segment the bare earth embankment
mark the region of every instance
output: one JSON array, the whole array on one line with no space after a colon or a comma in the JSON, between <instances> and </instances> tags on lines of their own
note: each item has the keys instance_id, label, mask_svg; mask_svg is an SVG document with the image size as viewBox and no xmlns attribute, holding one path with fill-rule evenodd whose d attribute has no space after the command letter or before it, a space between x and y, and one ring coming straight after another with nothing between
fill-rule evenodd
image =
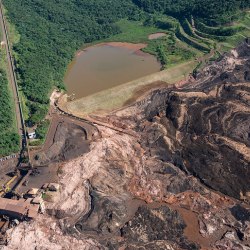
<instances>
[{"instance_id":1,"label":"bare earth embankment","mask_svg":"<svg viewBox=\"0 0 250 250\"><path fill-rule=\"evenodd\" d=\"M162 82L167 85L178 81L188 76L192 71L196 64L195 62L191 61L163 71L153 74L119 86L102 91L90 96L86 97L70 102L66 102L65 98L61 100L61 108L67 112L73 114L77 116L83 117L89 114L98 113L102 113L121 108L125 103L128 104L128 101L133 99L134 95L139 98L138 93L143 94L143 89L148 89L150 85L155 87L159 86L163 86ZM134 45L135 51L137 51L143 45Z\"/></svg>"},{"instance_id":2,"label":"bare earth embankment","mask_svg":"<svg viewBox=\"0 0 250 250\"><path fill-rule=\"evenodd\" d=\"M149 40L152 40L161 38L166 36L166 33L162 33L160 32L158 33L150 34L148 37Z\"/></svg>"}]
</instances>

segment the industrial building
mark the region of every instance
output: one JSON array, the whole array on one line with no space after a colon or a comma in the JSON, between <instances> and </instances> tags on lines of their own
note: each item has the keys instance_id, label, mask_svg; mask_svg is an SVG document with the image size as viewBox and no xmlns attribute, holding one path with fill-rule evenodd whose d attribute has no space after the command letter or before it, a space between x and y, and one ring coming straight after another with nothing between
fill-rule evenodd
<instances>
[{"instance_id":1,"label":"industrial building","mask_svg":"<svg viewBox=\"0 0 250 250\"><path fill-rule=\"evenodd\" d=\"M34 219L38 216L39 206L38 204L32 204L32 199L25 199L15 200L3 198L0 198L0 215L4 215L9 217L13 219L17 219L21 220L26 219Z\"/></svg>"}]
</instances>

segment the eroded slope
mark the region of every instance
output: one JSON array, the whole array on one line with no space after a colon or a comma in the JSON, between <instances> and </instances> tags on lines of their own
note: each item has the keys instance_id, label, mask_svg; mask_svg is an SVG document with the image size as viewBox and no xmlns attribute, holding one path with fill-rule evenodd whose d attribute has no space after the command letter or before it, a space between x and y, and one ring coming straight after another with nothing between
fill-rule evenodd
<instances>
[{"instance_id":1,"label":"eroded slope","mask_svg":"<svg viewBox=\"0 0 250 250\"><path fill-rule=\"evenodd\" d=\"M250 45L245 41L241 46L218 61L206 67L197 75L196 80L181 89L173 88L158 89L136 104L99 119L114 127L119 127L119 131L99 125L100 138L91 143L89 152L78 158L65 163L60 176L61 191L52 203L47 203L48 215L41 215L36 222L25 222L8 232L9 237L7 249L170 249L250 249L249 178L249 147L250 121L249 98L250 94L249 83Z\"/></svg>"}]
</instances>

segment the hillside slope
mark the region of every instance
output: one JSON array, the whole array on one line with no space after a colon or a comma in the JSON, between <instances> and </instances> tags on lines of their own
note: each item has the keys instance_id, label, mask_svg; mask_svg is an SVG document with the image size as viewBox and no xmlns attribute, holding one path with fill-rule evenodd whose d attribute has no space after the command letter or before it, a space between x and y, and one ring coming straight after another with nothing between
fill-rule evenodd
<instances>
[{"instance_id":1,"label":"hillside slope","mask_svg":"<svg viewBox=\"0 0 250 250\"><path fill-rule=\"evenodd\" d=\"M164 67L176 65L200 56L200 53L208 53L211 49L215 49L215 45L218 41L223 42L217 49L220 53L233 47L250 32L247 28L248 17L244 19L244 10L250 6L249 1L214 1L210 2L201 0L193 0L192 4L187 1L178 1L162 0L152 1L148 0L104 1L74 1L63 0L59 3L55 1L22 0L18 1L13 0L9 1L4 0L3 3L7 10L6 14L10 23L16 28L14 36L20 37L13 47L19 81L21 91L25 97L23 103L27 121L31 124L40 124L47 114L49 102L49 96L53 88L65 89L63 79L67 66L75 53L83 44L96 42L103 39L111 39L118 40L122 37L133 42L138 42L137 31L139 35L148 25L153 30L165 31L169 36L157 41L150 41L145 38L141 39L149 44L147 52L155 54ZM214 25L223 24L230 26L232 21L237 22L239 18L239 25L233 23L232 27L217 27L214 32ZM195 31L190 30L192 14L194 16ZM121 20L129 20L125 27ZM203 19L206 12L207 20ZM129 29L134 26L133 30Z\"/></svg>"},{"instance_id":2,"label":"hillside slope","mask_svg":"<svg viewBox=\"0 0 250 250\"><path fill-rule=\"evenodd\" d=\"M196 80L180 89L172 87L155 90L136 104L118 111L104 118L99 117L98 119L120 129L119 132L106 126L97 125L101 137L91 143L89 152L84 155L63 164L62 170L59 174L61 190L52 203L47 203L47 214L39 216L38 220L33 222L25 222L8 231L8 244L4 249L75 249L187 249L248 249L250 244L250 185L249 181L250 151L249 139L250 131L250 70L250 41L246 40L236 49L199 71Z\"/></svg>"}]
</instances>

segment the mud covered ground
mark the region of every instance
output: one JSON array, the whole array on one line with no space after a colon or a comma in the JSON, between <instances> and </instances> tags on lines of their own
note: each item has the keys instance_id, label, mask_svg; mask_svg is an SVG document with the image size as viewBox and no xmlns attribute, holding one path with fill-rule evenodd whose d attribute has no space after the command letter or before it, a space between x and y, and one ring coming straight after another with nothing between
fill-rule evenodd
<instances>
[{"instance_id":1,"label":"mud covered ground","mask_svg":"<svg viewBox=\"0 0 250 250\"><path fill-rule=\"evenodd\" d=\"M98 137L98 130L92 125L82 121L78 121L72 118L66 116L54 114L54 117L48 133L46 142L42 149L42 150L32 152L32 161L33 165L38 166L44 166L55 163L68 161L78 157L84 154L89 151L89 146L91 141Z\"/></svg>"},{"instance_id":2,"label":"mud covered ground","mask_svg":"<svg viewBox=\"0 0 250 250\"><path fill-rule=\"evenodd\" d=\"M249 47L243 45L232 53L238 57L225 57L213 64L208 66L196 76L196 83L188 86L180 90L173 90L163 93L156 92L151 98L153 104L155 99L163 102L156 107L149 105L146 109L147 118L150 122L149 126L144 127L140 126L139 130L144 132L146 141L145 146L150 152L154 152L158 158L164 161L170 161L188 174L196 177L203 183L212 188L225 194L239 199L250 190L250 170L249 166L250 156L250 77L249 79L250 70ZM167 131L167 142L161 134L158 138L152 140L148 139L154 133L162 133L155 128L156 124Z\"/></svg>"},{"instance_id":3,"label":"mud covered ground","mask_svg":"<svg viewBox=\"0 0 250 250\"><path fill-rule=\"evenodd\" d=\"M250 163L250 126L250 43L246 41L236 49L202 69L196 76L195 81L180 88L175 87L155 90L140 102L98 119L111 126L97 125L100 137L90 143L89 148L83 155L64 163L59 178L61 189L53 203L46 203L48 214L42 215L34 222L26 222L8 231L8 245L5 249L115 249L123 250L150 249L174 249L227 249L244 250L250 248ZM72 125L72 128L64 131L62 146L67 153L68 149L66 141L75 134L79 136L84 134L81 129ZM51 159L58 161L54 155ZM119 130L111 129L116 126Z\"/></svg>"}]
</instances>

